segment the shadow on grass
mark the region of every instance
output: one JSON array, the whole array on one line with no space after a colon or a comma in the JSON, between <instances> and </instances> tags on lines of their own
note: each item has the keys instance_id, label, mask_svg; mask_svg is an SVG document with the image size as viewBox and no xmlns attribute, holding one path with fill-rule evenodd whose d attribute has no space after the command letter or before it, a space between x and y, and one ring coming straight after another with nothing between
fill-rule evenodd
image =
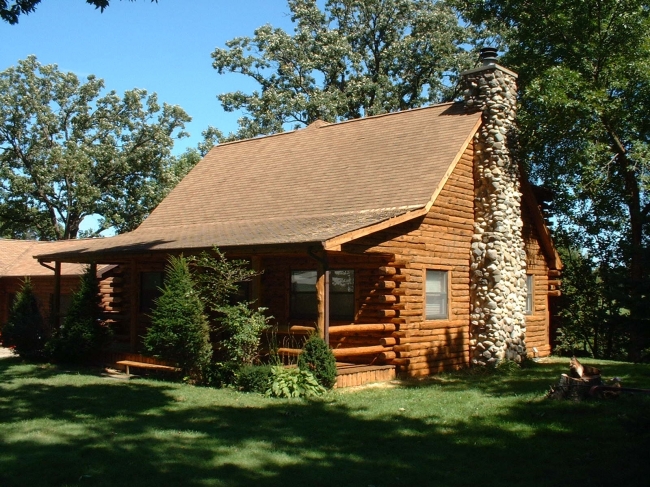
<instances>
[{"instance_id":1,"label":"shadow on grass","mask_svg":"<svg viewBox=\"0 0 650 487\"><path fill-rule=\"evenodd\" d=\"M154 382L103 382L81 383L36 381L5 388L0 406L0 425L8 426L0 440L0 486L80 485L99 486L128 485L248 486L303 485L317 486L490 485L583 486L646 486L650 468L647 459L650 437L642 422L650 402L627 398L614 402L565 403L537 400L508 401L508 405L487 416L476 411L452 420L435 413L409 416L408 411L373 414L373 401L386 397L366 390L358 401L341 396L313 402L269 400L225 391L198 390ZM420 394L423 401L433 398L424 387L421 391L385 390L385 394Z\"/></svg>"}]
</instances>

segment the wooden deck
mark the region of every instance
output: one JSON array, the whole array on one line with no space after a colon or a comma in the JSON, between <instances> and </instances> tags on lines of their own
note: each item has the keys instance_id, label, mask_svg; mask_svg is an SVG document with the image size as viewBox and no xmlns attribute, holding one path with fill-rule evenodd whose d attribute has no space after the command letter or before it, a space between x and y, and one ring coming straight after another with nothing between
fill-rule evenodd
<instances>
[{"instance_id":1,"label":"wooden deck","mask_svg":"<svg viewBox=\"0 0 650 487\"><path fill-rule=\"evenodd\" d=\"M337 363L337 381L334 387L339 388L351 387L380 382L388 382L396 378L396 373L395 366L389 365L361 365L341 363Z\"/></svg>"}]
</instances>

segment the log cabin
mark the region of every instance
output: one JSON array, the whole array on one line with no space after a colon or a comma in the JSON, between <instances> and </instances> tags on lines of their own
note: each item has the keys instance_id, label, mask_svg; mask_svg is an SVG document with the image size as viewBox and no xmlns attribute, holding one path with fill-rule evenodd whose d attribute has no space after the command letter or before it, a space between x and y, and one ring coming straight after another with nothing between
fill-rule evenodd
<instances>
[{"instance_id":1,"label":"log cabin","mask_svg":"<svg viewBox=\"0 0 650 487\"><path fill-rule=\"evenodd\" d=\"M1 238L0 243L0 335L3 324L7 322L14 297L18 293L26 279L30 280L38 303L41 314L47 323L52 322L52 311L57 308L59 320L64 317L73 295L79 287L80 277L84 272L86 265L77 263L57 263L58 269L45 263L41 264L33 258L34 254L46 252L52 247L52 242L7 239ZM98 270L98 277L103 280L113 271L112 266L104 266ZM66 243L58 243L57 249L61 248ZM55 271L59 274L60 278L55 280ZM106 297L101 301L104 307Z\"/></svg>"},{"instance_id":2,"label":"log cabin","mask_svg":"<svg viewBox=\"0 0 650 487\"><path fill-rule=\"evenodd\" d=\"M298 353L303 336L317 332L327 341L341 364L390 366L401 376L412 377L473 365L492 365L505 358L520 361L527 355L545 356L551 352L549 329L549 299L558 294L561 263L535 196L509 149L515 128L516 74L497 64L489 52L482 54L482 66L464 73L465 100L335 123L317 121L303 129L218 145L206 155L135 231L109 238L77 241L75 246L37 253L36 258L44 262L92 262L117 266L120 270L120 285L110 289L118 337L133 351L138 351L148 323L147 317L170 254L194 254L216 246L230 258L245 258L260 274L246 290L248 299L269 310L284 354Z\"/></svg>"}]
</instances>

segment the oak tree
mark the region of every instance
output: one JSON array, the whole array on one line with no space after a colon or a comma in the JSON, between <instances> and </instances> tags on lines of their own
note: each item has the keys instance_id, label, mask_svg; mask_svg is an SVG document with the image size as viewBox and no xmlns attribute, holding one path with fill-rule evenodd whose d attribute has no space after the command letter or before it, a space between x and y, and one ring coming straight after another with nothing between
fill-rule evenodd
<instances>
[{"instance_id":1,"label":"oak tree","mask_svg":"<svg viewBox=\"0 0 650 487\"><path fill-rule=\"evenodd\" d=\"M10 24L18 24L20 15L26 15L35 11L42 0L0 0L0 18ZM111 0L86 0L86 3L91 5L103 12L105 8L109 6ZM157 0L150 0L153 2L157 2Z\"/></svg>"},{"instance_id":2,"label":"oak tree","mask_svg":"<svg viewBox=\"0 0 650 487\"><path fill-rule=\"evenodd\" d=\"M627 277L622 284L626 296L618 295L619 315L612 319L629 320L630 352L635 356L643 345L643 330L649 339L649 324L642 322L648 314L648 225L650 214L649 174L650 164L650 119L647 115L650 108L650 8L647 2L636 0L546 0L533 2L518 0L458 0L469 21L487 26L500 34L494 40L507 52L501 62L519 73L521 150L534 178L555 191L555 217L560 230L571 237L575 248L588 254L601 275L608 269L612 274L626 269Z\"/></svg>"},{"instance_id":3,"label":"oak tree","mask_svg":"<svg viewBox=\"0 0 650 487\"><path fill-rule=\"evenodd\" d=\"M226 111L242 110L245 114L239 121L239 130L227 139L252 137L308 124L318 119L336 121L416 107L428 103L446 101L454 99L458 72L474 63L475 57L466 51L471 29L460 24L454 11L442 1L420 0L327 0L321 10L316 0L287 0L292 20L295 25L293 34L269 25L262 26L250 37L239 37L227 42L225 48L217 48L212 54L214 68L220 73L238 73L256 82L259 88L251 93L239 91L222 94L218 96Z\"/></svg>"},{"instance_id":4,"label":"oak tree","mask_svg":"<svg viewBox=\"0 0 650 487\"><path fill-rule=\"evenodd\" d=\"M99 227L96 232L112 227L121 232L134 229L161 200L182 175L178 173L177 160L170 155L175 138L183 136L184 124L191 119L180 107L159 103L156 95L140 89L127 90L122 97L113 91L103 94L104 82L92 75L82 82L74 73L62 73L56 65L42 65L32 55L0 74L0 234L15 236L30 234L49 240L77 238L82 221L89 215L99 215Z\"/></svg>"}]
</instances>

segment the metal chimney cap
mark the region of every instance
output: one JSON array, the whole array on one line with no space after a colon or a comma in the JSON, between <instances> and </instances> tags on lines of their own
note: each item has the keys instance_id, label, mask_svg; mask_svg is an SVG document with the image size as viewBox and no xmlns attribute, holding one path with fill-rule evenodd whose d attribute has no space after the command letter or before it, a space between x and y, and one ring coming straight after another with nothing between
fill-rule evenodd
<instances>
[{"instance_id":1,"label":"metal chimney cap","mask_svg":"<svg viewBox=\"0 0 650 487\"><path fill-rule=\"evenodd\" d=\"M495 64L498 57L498 52L497 48L491 47L485 47L480 50L480 54L479 58L484 66L492 64Z\"/></svg>"}]
</instances>

